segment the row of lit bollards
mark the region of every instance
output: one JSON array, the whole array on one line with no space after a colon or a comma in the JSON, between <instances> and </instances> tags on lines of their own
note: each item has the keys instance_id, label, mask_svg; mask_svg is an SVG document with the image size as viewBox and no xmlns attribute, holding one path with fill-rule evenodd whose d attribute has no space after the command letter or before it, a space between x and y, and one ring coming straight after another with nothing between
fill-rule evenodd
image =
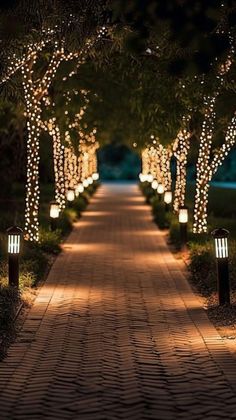
<instances>
[{"instance_id":1,"label":"row of lit bollards","mask_svg":"<svg viewBox=\"0 0 236 420\"><path fill-rule=\"evenodd\" d=\"M230 304L230 289L229 272L228 249L228 239L229 233L226 229L221 228L213 230L212 234L214 239L216 260L217 269L218 297L219 306L220 305ZM164 191L164 186L156 181L151 174L143 175L145 174L140 174L140 182L149 182L154 190L156 190L160 201L161 201L164 193L164 200L166 212L170 210L170 206L172 202L172 191ZM181 250L185 250L187 245L188 239L188 206L180 206L178 217L180 229L180 234Z\"/></svg>"}]
</instances>

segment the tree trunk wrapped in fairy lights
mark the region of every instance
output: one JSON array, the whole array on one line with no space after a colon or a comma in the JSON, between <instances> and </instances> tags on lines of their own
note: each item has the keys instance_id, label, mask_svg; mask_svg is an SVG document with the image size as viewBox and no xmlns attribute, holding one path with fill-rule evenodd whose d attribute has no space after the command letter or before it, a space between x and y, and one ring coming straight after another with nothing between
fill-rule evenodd
<instances>
[{"instance_id":1,"label":"tree trunk wrapped in fairy lights","mask_svg":"<svg viewBox=\"0 0 236 420\"><path fill-rule=\"evenodd\" d=\"M161 152L161 167L162 181L164 188L165 191L171 191L172 182L171 171L171 163L172 151L171 147L162 147Z\"/></svg>"},{"instance_id":2,"label":"tree trunk wrapped in fairy lights","mask_svg":"<svg viewBox=\"0 0 236 420\"><path fill-rule=\"evenodd\" d=\"M173 146L173 154L176 159L176 176L174 198L173 207L175 213L178 213L180 206L184 206L185 202L186 185L187 169L187 162L188 152L190 147L190 143L189 141L190 137L190 133L186 126L188 121L189 121L189 117L185 117L183 120L183 128L178 132L176 140Z\"/></svg>"},{"instance_id":3,"label":"tree trunk wrapped in fairy lights","mask_svg":"<svg viewBox=\"0 0 236 420\"><path fill-rule=\"evenodd\" d=\"M205 109L205 113L200 140L199 154L197 164L196 192L195 197L194 214L193 233L207 233L207 211L208 199L209 183L211 180L214 173L216 173L217 169L222 163L230 149L231 149L235 142L235 115L233 118L228 128L225 139L225 142L218 153L216 153L217 161L215 157L211 162L211 154L214 128L216 119L215 106L216 100L220 93L220 90L224 80L224 77L230 69L232 64L232 57L234 54L234 50L231 37L230 40L232 46L230 53L225 63L219 67L219 73L217 76L218 84L214 96L207 96L204 101Z\"/></svg>"},{"instance_id":4,"label":"tree trunk wrapped in fairy lights","mask_svg":"<svg viewBox=\"0 0 236 420\"><path fill-rule=\"evenodd\" d=\"M55 200L58 204L61 211L65 208L65 188L64 165L64 146L62 145L61 138L60 130L56 123L54 117L48 121L48 131L52 138L53 142L53 164L54 168L55 190Z\"/></svg>"},{"instance_id":5,"label":"tree trunk wrapped in fairy lights","mask_svg":"<svg viewBox=\"0 0 236 420\"><path fill-rule=\"evenodd\" d=\"M40 194L39 187L39 138L41 130L41 101L44 95L47 94L48 89L55 75L62 58L61 52L56 49L49 64L48 68L41 80L36 82L33 78L33 67L36 62L36 54L27 62L22 66L23 84L26 104L27 124L28 135L27 144L27 173L26 196L25 225L25 239L32 241L38 241L39 237L38 225L39 199Z\"/></svg>"},{"instance_id":6,"label":"tree trunk wrapped in fairy lights","mask_svg":"<svg viewBox=\"0 0 236 420\"><path fill-rule=\"evenodd\" d=\"M212 127L208 121L208 128L207 132L203 131L204 135L202 135L201 140L202 143L200 149L197 170L198 170L194 214L194 224L193 229L194 233L200 233L207 232L207 209L208 199L209 183L212 179L213 175L217 172L219 166L221 165L231 149L236 144L236 116L234 115L227 129L225 141L219 150L215 154L212 161L210 157L212 145ZM214 105L214 101L212 100L209 111L212 119L212 108ZM205 140L207 135L207 141Z\"/></svg>"}]
</instances>

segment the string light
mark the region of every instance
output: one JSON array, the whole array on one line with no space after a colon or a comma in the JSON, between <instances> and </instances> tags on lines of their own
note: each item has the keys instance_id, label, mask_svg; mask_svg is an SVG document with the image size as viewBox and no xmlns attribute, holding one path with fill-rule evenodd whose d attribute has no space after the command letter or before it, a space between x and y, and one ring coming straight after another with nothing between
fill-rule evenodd
<instances>
[{"instance_id":1,"label":"string light","mask_svg":"<svg viewBox=\"0 0 236 420\"><path fill-rule=\"evenodd\" d=\"M187 128L187 125L190 119L190 115L189 116L183 117L182 124L183 125L181 129L178 133L173 145L173 154L176 159L176 176L174 196L174 200L173 204L174 212L178 214L179 208L185 204L186 183L187 177L187 159L190 146L190 138L191 134Z\"/></svg>"},{"instance_id":2,"label":"string light","mask_svg":"<svg viewBox=\"0 0 236 420\"><path fill-rule=\"evenodd\" d=\"M29 60L21 63L22 72L26 106L28 136L27 143L27 173L26 196L25 225L25 239L32 241L39 241L39 224L38 220L39 206L39 139L41 127L41 102L44 97L48 95L48 90L60 64L63 60L67 61L76 58L78 59L77 67L85 61L85 56L91 48L106 32L106 28L102 28L93 40L89 40L85 43L85 47L78 53L70 53L66 55L64 52L63 40L60 49L58 43L54 41L55 49L48 67L42 79L36 82L33 78L33 66L35 65L38 51L37 49L28 53ZM62 209L65 204L64 194L66 190L61 190L61 186L57 182L59 178L58 167L58 158L60 162L59 164L60 172L62 169L62 155L61 146L59 143L59 135L58 130L54 130L53 137L54 167L56 182L56 199ZM74 163L73 167L74 171L72 177L69 181L70 187L75 178L75 172L78 173L77 168L77 161L76 156L69 156ZM69 150L65 150L65 157L69 154ZM71 170L71 160L68 169ZM45 44L41 44L42 49ZM70 75L71 78L73 72Z\"/></svg>"},{"instance_id":3,"label":"string light","mask_svg":"<svg viewBox=\"0 0 236 420\"><path fill-rule=\"evenodd\" d=\"M224 80L224 77L231 67L232 62L232 58L234 54L234 49L231 36L230 38L231 46L230 53L224 65L220 65L218 76L217 74L218 85L213 96L206 96L204 100L205 112L200 139L199 153L196 167L197 171L195 200L194 207L194 212L193 233L202 233L207 232L207 209L208 201L209 183L214 173L216 173L217 169L222 163L235 142L235 119L233 118L228 128L224 143L219 152L216 153L215 158L211 159L213 136L216 118L215 107L216 100L220 93L220 90Z\"/></svg>"}]
</instances>

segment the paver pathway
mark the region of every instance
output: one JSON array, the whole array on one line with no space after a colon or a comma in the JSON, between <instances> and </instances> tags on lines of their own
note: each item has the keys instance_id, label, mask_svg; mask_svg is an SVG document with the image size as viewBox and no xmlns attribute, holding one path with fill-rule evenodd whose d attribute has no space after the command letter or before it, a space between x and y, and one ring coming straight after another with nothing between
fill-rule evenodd
<instances>
[{"instance_id":1,"label":"paver pathway","mask_svg":"<svg viewBox=\"0 0 236 420\"><path fill-rule=\"evenodd\" d=\"M19 419L25 420L60 419L96 420L195 419L211 420L236 418L236 359L228 351L223 341L209 321L197 298L192 292L183 274L181 265L168 250L162 234L151 221L150 209L145 205L137 187L133 185L107 185L100 188L82 219L76 224L64 247L64 251L57 259L44 286L40 290L15 344L11 348L7 357L0 365L0 420Z\"/></svg>"}]
</instances>

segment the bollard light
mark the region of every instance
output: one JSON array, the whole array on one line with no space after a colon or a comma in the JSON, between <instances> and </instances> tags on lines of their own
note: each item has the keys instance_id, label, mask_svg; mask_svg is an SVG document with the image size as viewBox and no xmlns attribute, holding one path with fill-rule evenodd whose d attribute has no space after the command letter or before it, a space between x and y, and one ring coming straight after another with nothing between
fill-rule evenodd
<instances>
[{"instance_id":1,"label":"bollard light","mask_svg":"<svg viewBox=\"0 0 236 420\"><path fill-rule=\"evenodd\" d=\"M164 196L165 210L168 211L169 211L170 207L170 205L172 202L172 191L165 191Z\"/></svg>"},{"instance_id":2,"label":"bollard light","mask_svg":"<svg viewBox=\"0 0 236 420\"><path fill-rule=\"evenodd\" d=\"M157 190L158 186L158 181L155 179L153 180L151 185L154 190Z\"/></svg>"},{"instance_id":3,"label":"bollard light","mask_svg":"<svg viewBox=\"0 0 236 420\"><path fill-rule=\"evenodd\" d=\"M50 221L51 229L52 231L56 230L57 226L57 219L59 218L60 210L59 204L55 201L52 201L50 204Z\"/></svg>"},{"instance_id":4,"label":"bollard light","mask_svg":"<svg viewBox=\"0 0 236 420\"><path fill-rule=\"evenodd\" d=\"M152 174L148 174L147 176L146 174L146 180L147 182L152 183L153 179L153 175Z\"/></svg>"},{"instance_id":5,"label":"bollard light","mask_svg":"<svg viewBox=\"0 0 236 420\"><path fill-rule=\"evenodd\" d=\"M59 205L56 201L52 201L50 204L50 217L53 219L57 219L59 216L60 210Z\"/></svg>"},{"instance_id":6,"label":"bollard light","mask_svg":"<svg viewBox=\"0 0 236 420\"><path fill-rule=\"evenodd\" d=\"M99 174L97 173L93 173L92 176L93 180L95 181L99 180Z\"/></svg>"},{"instance_id":7,"label":"bollard light","mask_svg":"<svg viewBox=\"0 0 236 420\"><path fill-rule=\"evenodd\" d=\"M76 191L75 189L77 196L82 193L83 193L84 189L84 187L82 183L79 183L76 187Z\"/></svg>"},{"instance_id":8,"label":"bollard light","mask_svg":"<svg viewBox=\"0 0 236 420\"><path fill-rule=\"evenodd\" d=\"M162 194L164 193L164 187L162 183L158 183L157 192L159 196L159 197L160 202L162 198Z\"/></svg>"},{"instance_id":9,"label":"bollard light","mask_svg":"<svg viewBox=\"0 0 236 420\"><path fill-rule=\"evenodd\" d=\"M179 216L180 232L181 248L185 248L187 243L187 232L188 214L188 207L184 206L181 206L179 209Z\"/></svg>"},{"instance_id":10,"label":"bollard light","mask_svg":"<svg viewBox=\"0 0 236 420\"><path fill-rule=\"evenodd\" d=\"M186 224L188 223L188 208L185 206L181 206L179 210L179 223Z\"/></svg>"},{"instance_id":11,"label":"bollard light","mask_svg":"<svg viewBox=\"0 0 236 420\"><path fill-rule=\"evenodd\" d=\"M93 184L93 178L92 177L88 177L88 179L87 180L89 185Z\"/></svg>"},{"instance_id":12,"label":"bollard light","mask_svg":"<svg viewBox=\"0 0 236 420\"><path fill-rule=\"evenodd\" d=\"M87 179L86 178L83 182L84 189L85 188L87 188L89 184Z\"/></svg>"},{"instance_id":13,"label":"bollard light","mask_svg":"<svg viewBox=\"0 0 236 420\"><path fill-rule=\"evenodd\" d=\"M218 291L218 300L220 305L230 304L230 288L229 275L228 252L228 241L229 231L223 228L218 228L211 233L214 239L215 245L215 250L217 265L217 269Z\"/></svg>"},{"instance_id":14,"label":"bollard light","mask_svg":"<svg viewBox=\"0 0 236 420\"><path fill-rule=\"evenodd\" d=\"M66 196L68 202L70 202L74 201L75 197L75 191L72 189L68 189Z\"/></svg>"},{"instance_id":15,"label":"bollard light","mask_svg":"<svg viewBox=\"0 0 236 420\"><path fill-rule=\"evenodd\" d=\"M14 227L10 227L7 231L8 239L8 270L9 286L17 288L19 288L19 259L21 239L23 235L23 233L22 229L16 226L12 226Z\"/></svg>"},{"instance_id":16,"label":"bollard light","mask_svg":"<svg viewBox=\"0 0 236 420\"><path fill-rule=\"evenodd\" d=\"M145 176L142 172L141 174L140 172L139 177L140 182L145 182Z\"/></svg>"}]
</instances>

